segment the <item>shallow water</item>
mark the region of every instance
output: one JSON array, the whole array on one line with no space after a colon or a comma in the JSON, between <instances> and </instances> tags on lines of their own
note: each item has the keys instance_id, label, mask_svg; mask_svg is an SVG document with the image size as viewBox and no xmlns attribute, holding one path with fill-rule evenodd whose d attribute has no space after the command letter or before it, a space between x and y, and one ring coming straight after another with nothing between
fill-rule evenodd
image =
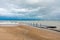
<instances>
[{"instance_id":1,"label":"shallow water","mask_svg":"<svg viewBox=\"0 0 60 40\"><path fill-rule=\"evenodd\" d=\"M33 26L37 26L36 25L37 24L39 25L37 25L39 28L40 26L41 25L52 26L56 26L57 28L56 29L60 30L60 21L0 21L0 24L19 24L17 23L25 24Z\"/></svg>"}]
</instances>

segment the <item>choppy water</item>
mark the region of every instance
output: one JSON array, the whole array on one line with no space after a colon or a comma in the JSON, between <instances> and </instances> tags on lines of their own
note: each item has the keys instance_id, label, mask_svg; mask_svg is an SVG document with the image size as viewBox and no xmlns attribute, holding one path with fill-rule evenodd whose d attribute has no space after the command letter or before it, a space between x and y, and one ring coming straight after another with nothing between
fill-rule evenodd
<instances>
[{"instance_id":1,"label":"choppy water","mask_svg":"<svg viewBox=\"0 0 60 40\"><path fill-rule=\"evenodd\" d=\"M23 23L28 25L32 25L32 23L35 27L37 22L38 25L36 26L40 26L40 24L43 25L52 26L56 26L57 28L56 29L60 30L60 21L0 21L0 24L14 24Z\"/></svg>"}]
</instances>

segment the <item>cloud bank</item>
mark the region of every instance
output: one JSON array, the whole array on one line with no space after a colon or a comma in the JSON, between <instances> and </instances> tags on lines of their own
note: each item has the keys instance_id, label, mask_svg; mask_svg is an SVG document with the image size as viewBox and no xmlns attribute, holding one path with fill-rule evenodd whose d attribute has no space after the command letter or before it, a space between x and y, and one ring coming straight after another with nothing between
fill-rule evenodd
<instances>
[{"instance_id":1,"label":"cloud bank","mask_svg":"<svg viewBox=\"0 0 60 40\"><path fill-rule=\"evenodd\" d=\"M11 18L15 19L13 18L18 19L16 18L21 19L23 19L21 18L26 19L36 19L49 20L60 20L60 0L0 0L0 20L2 16L4 19L5 17L7 18Z\"/></svg>"}]
</instances>

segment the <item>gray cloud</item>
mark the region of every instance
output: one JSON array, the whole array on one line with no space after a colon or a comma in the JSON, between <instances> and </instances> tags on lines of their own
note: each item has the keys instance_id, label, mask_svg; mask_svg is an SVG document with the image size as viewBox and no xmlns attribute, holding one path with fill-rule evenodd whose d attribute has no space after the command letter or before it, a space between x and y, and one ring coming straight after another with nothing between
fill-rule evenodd
<instances>
[{"instance_id":1,"label":"gray cloud","mask_svg":"<svg viewBox=\"0 0 60 40\"><path fill-rule=\"evenodd\" d=\"M34 17L32 18L37 18L41 19L39 18L49 20L58 19L56 20L60 19L60 0L0 0L0 16L6 16L11 15L15 17L21 17L22 18L23 17L28 18L26 17L30 18ZM1 12L1 10L2 10L2 11Z\"/></svg>"}]
</instances>

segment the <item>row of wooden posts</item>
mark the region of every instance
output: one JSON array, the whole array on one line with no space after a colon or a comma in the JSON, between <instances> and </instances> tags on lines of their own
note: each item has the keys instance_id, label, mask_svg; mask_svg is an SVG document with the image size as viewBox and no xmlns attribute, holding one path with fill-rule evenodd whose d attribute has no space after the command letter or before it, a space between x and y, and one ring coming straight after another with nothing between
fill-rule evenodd
<instances>
[{"instance_id":1,"label":"row of wooden posts","mask_svg":"<svg viewBox=\"0 0 60 40\"><path fill-rule=\"evenodd\" d=\"M35 27L41 27L43 25L40 23L26 23L29 25Z\"/></svg>"}]
</instances>

